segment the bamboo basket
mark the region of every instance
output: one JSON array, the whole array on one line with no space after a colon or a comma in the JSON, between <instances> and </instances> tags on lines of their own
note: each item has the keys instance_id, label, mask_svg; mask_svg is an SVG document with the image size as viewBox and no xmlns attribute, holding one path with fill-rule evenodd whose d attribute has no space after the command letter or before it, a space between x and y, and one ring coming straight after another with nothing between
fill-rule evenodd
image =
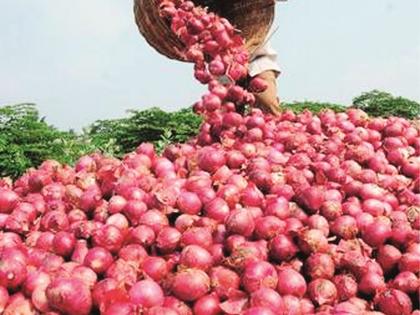
<instances>
[{"instance_id":1,"label":"bamboo basket","mask_svg":"<svg viewBox=\"0 0 420 315\"><path fill-rule=\"evenodd\" d=\"M275 0L192 0L198 4L204 6L228 19L237 29L241 30L242 35L245 39L247 48L250 53L254 52L265 40L274 19L274 12ZM141 34L145 37L146 41L160 53L172 59L184 61L181 53L185 47L182 44L171 31L167 23L159 16L158 7L159 0L134 0L134 12L137 25Z\"/></svg>"}]
</instances>

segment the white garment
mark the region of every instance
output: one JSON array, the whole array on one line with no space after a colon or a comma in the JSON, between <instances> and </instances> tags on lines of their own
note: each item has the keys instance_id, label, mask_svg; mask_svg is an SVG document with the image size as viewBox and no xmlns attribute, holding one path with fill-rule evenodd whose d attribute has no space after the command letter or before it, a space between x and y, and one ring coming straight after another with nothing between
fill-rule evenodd
<instances>
[{"instance_id":1,"label":"white garment","mask_svg":"<svg viewBox=\"0 0 420 315\"><path fill-rule=\"evenodd\" d=\"M252 77L266 71L271 70L275 71L278 75L281 71L279 64L277 62L277 53L271 46L270 42L268 41L256 50L252 55L250 59L249 69L249 73L251 77Z\"/></svg>"}]
</instances>

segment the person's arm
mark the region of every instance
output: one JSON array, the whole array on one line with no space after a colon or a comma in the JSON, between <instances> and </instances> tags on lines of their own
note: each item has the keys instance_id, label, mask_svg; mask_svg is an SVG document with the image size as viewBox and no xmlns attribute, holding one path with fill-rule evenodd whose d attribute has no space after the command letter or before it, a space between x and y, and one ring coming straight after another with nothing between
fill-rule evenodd
<instances>
[{"instance_id":1,"label":"person's arm","mask_svg":"<svg viewBox=\"0 0 420 315\"><path fill-rule=\"evenodd\" d=\"M271 46L269 42L268 42L257 49L252 56L249 66L249 73L251 77L257 76L263 79L267 82L268 88L262 93L255 94L256 100L256 106L267 112L277 115L280 113L279 106L280 108L280 102L278 96L276 80L281 71L277 61L277 53Z\"/></svg>"}]
</instances>

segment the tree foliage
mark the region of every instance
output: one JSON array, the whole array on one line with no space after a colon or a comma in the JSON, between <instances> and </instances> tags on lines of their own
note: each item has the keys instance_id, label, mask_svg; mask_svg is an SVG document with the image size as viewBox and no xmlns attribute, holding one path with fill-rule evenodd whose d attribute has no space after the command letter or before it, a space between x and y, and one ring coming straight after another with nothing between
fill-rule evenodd
<instances>
[{"instance_id":1,"label":"tree foliage","mask_svg":"<svg viewBox=\"0 0 420 315\"><path fill-rule=\"evenodd\" d=\"M410 119L420 117L420 105L418 102L401 97L396 97L389 93L376 90L372 90L374 91L367 92L353 99L353 106L361 109L365 111L369 114L373 116L384 116L382 117L397 116L404 117Z\"/></svg>"}]
</instances>

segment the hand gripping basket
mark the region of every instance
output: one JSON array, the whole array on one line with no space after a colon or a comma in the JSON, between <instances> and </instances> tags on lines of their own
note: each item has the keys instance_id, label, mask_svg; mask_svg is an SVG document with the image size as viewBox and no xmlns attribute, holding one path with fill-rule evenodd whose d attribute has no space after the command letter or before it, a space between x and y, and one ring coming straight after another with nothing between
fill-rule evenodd
<instances>
[{"instance_id":1,"label":"hand gripping basket","mask_svg":"<svg viewBox=\"0 0 420 315\"><path fill-rule=\"evenodd\" d=\"M275 0L192 0L197 4L204 6L228 19L237 29L241 30L242 34L246 41L246 47L251 54L254 51L264 42L272 24L274 17ZM183 45L171 31L167 22L159 16L158 7L159 0L134 0L134 10L136 22L141 33L150 45L155 48L158 52L172 59L184 61L181 53L183 50Z\"/></svg>"}]
</instances>

